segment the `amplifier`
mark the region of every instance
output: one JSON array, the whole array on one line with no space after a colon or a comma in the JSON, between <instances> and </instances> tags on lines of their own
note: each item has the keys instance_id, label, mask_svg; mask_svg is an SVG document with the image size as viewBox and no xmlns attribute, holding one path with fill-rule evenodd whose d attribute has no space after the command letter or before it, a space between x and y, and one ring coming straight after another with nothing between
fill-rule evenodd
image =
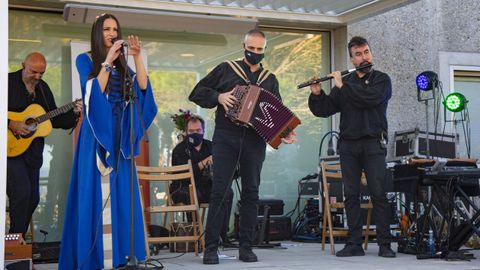
<instances>
[{"instance_id":1,"label":"amplifier","mask_svg":"<svg viewBox=\"0 0 480 270\"><path fill-rule=\"evenodd\" d=\"M258 202L258 216L263 216L264 214L265 206L269 206L270 208L268 212L269 215L283 215L284 209L284 204L283 200L273 199L259 199Z\"/></svg>"},{"instance_id":2,"label":"amplifier","mask_svg":"<svg viewBox=\"0 0 480 270\"><path fill-rule=\"evenodd\" d=\"M284 216L270 216L270 221L266 227L265 233L269 235L264 235L264 240L275 241L283 240L287 240L291 239L292 231L291 225L291 221L290 217ZM258 244L260 236L260 232L264 218L263 216L258 216L255 228L255 238L254 242ZM239 224L240 220L239 219L239 214L235 212L234 221L234 229L235 237L239 240L239 230L240 232Z\"/></svg>"},{"instance_id":3,"label":"amplifier","mask_svg":"<svg viewBox=\"0 0 480 270\"><path fill-rule=\"evenodd\" d=\"M270 216L270 221L268 227L268 240L272 241L287 240L291 240L291 221L290 217L284 216ZM260 235L260 231L263 221L263 217L257 217L257 222L255 236L255 242L258 242ZM266 234L264 239L267 239Z\"/></svg>"},{"instance_id":4,"label":"amplifier","mask_svg":"<svg viewBox=\"0 0 480 270\"><path fill-rule=\"evenodd\" d=\"M28 244L26 244L21 234L15 233L13 234L6 234L5 237L5 260L11 260L32 259L32 245Z\"/></svg>"},{"instance_id":5,"label":"amplifier","mask_svg":"<svg viewBox=\"0 0 480 270\"><path fill-rule=\"evenodd\" d=\"M34 242L36 243L32 243L32 249L33 255L32 253L33 262L36 263L57 263L58 261L60 250L60 242Z\"/></svg>"},{"instance_id":6,"label":"amplifier","mask_svg":"<svg viewBox=\"0 0 480 270\"><path fill-rule=\"evenodd\" d=\"M408 130L395 132L394 139L395 137L394 152L396 157L426 157L427 153L427 139L426 132L417 129ZM447 133L442 134L429 132L429 149L431 157L453 158L457 157L458 135Z\"/></svg>"},{"instance_id":7,"label":"amplifier","mask_svg":"<svg viewBox=\"0 0 480 270\"><path fill-rule=\"evenodd\" d=\"M300 195L305 196L309 196L313 195L318 196L319 192L319 183L316 181L305 181L299 183L300 187Z\"/></svg>"}]
</instances>

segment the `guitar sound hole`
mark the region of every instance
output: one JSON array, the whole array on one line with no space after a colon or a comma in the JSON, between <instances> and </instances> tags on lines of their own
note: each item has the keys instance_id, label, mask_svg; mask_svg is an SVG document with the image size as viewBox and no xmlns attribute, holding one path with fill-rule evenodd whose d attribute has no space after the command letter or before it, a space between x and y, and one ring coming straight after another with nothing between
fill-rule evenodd
<instances>
[{"instance_id":1,"label":"guitar sound hole","mask_svg":"<svg viewBox=\"0 0 480 270\"><path fill-rule=\"evenodd\" d=\"M28 118L27 120L26 118L25 124L27 124L30 132L28 134L24 135L20 136L24 138L28 138L30 137L34 134L37 129L38 125L37 121L33 118Z\"/></svg>"}]
</instances>

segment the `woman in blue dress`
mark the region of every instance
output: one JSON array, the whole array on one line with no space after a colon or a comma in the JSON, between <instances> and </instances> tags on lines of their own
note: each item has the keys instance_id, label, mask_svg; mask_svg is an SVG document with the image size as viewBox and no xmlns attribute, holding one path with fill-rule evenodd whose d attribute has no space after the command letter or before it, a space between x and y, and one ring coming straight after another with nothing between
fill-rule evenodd
<instances>
[{"instance_id":1,"label":"woman in blue dress","mask_svg":"<svg viewBox=\"0 0 480 270\"><path fill-rule=\"evenodd\" d=\"M138 155L140 141L144 134L141 121L147 129L156 115L157 110L145 67L142 60L139 38L135 36L128 36L128 53L133 56L136 74L125 65L121 29L118 21L112 14L103 14L97 17L92 27L91 38L91 51L77 56L76 64L79 74L84 105L84 117L80 131L73 164L67 203L59 263L59 269L101 269L121 266L127 263L126 257L130 254L130 185L131 158L130 128L134 129L134 156ZM134 255L139 260L144 260L145 254L144 228L136 173L134 173ZM124 77L131 77L134 99L124 98ZM133 127L131 123L130 106L134 106L133 111Z\"/></svg>"}]
</instances>

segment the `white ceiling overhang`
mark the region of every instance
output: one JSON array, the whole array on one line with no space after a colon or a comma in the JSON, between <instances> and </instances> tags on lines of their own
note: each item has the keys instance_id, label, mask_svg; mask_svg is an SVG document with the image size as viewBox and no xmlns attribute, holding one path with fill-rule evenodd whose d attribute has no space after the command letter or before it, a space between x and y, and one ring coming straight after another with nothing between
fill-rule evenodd
<instances>
[{"instance_id":1,"label":"white ceiling overhang","mask_svg":"<svg viewBox=\"0 0 480 270\"><path fill-rule=\"evenodd\" d=\"M206 24L210 26L215 25L219 28L211 31L232 32L237 33L249 28L253 25L259 25L263 27L274 27L313 30L326 30L342 27L350 23L394 9L419 0L9 0L9 7L14 8L60 12L64 12L64 16L67 21L91 24L95 16L104 12L114 13L122 18L122 25L148 29L168 29L172 25L176 25L175 31L180 31L185 28L191 31L200 32L204 30ZM83 19L72 15L74 14L83 14ZM157 19L164 16L166 19ZM130 22L125 24L125 19ZM184 17L180 21L178 17ZM187 23L192 27L186 27Z\"/></svg>"},{"instance_id":2,"label":"white ceiling overhang","mask_svg":"<svg viewBox=\"0 0 480 270\"><path fill-rule=\"evenodd\" d=\"M92 24L98 15L104 13L111 13L115 15L118 20L123 23L121 24L130 28L183 32L192 32L205 33L209 32L232 33L244 33L257 25L258 21L252 18L245 18L222 16L216 16L188 13L183 13L167 11L162 11L150 9L136 9L120 7L101 6L91 5L75 4L66 4L64 10L63 14L65 21L76 23Z\"/></svg>"},{"instance_id":3,"label":"white ceiling overhang","mask_svg":"<svg viewBox=\"0 0 480 270\"><path fill-rule=\"evenodd\" d=\"M154 19L149 20L148 16L156 16L155 23L164 25L163 29L168 29L170 25L174 25L177 30L182 28L181 23L188 24L194 23L193 28L199 27L202 31L202 18L211 28L213 22L219 22L214 25L220 26L219 32L226 29L230 32L241 32L251 27L252 23L287 25L308 25L312 28L334 29L345 25L351 22L381 13L415 1L417 0L298 0L294 1L286 0L160 0L97 0L73 1L57 0L64 3L64 16L67 21L86 23L92 23L95 16L103 12L119 12L132 15L130 21L139 23L135 16L139 16L150 25ZM186 22L176 20L178 16L189 18ZM161 15L166 18L158 22L157 15ZM194 31L191 24L187 29ZM231 20L238 27L232 27ZM127 18L121 18L123 22ZM240 25L244 22L244 27Z\"/></svg>"}]
</instances>

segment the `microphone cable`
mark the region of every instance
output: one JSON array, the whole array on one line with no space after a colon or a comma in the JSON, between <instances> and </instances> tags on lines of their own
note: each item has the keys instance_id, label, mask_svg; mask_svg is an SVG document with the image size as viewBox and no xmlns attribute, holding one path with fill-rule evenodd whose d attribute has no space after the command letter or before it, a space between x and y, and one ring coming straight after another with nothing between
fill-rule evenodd
<instances>
[{"instance_id":1,"label":"microphone cable","mask_svg":"<svg viewBox=\"0 0 480 270\"><path fill-rule=\"evenodd\" d=\"M225 191L217 209L216 210L213 216L212 220L215 220L219 213L224 203L228 193L228 189L231 189L231 185L233 184L233 180L237 169L239 165L242 152L243 148L243 144L245 139L246 133L246 127L242 127L242 137L241 137L239 150L236 162L233 170L230 177ZM196 241L196 245L200 243L201 239L205 234L205 230L206 228L205 224L203 224L204 230L198 237ZM207 222L208 220L208 214L207 216ZM214 165L212 166L215 166L215 162Z\"/></svg>"}]
</instances>

